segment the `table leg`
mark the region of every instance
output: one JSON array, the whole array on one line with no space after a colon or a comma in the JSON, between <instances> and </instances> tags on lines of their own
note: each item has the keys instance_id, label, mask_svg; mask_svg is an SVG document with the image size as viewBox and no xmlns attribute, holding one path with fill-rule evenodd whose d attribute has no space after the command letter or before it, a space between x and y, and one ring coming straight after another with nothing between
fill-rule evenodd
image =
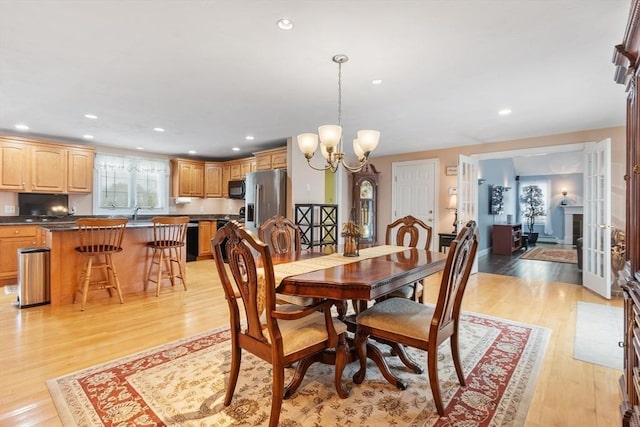
<instances>
[{"instance_id":1,"label":"table leg","mask_svg":"<svg viewBox=\"0 0 640 427\"><path fill-rule=\"evenodd\" d=\"M360 384L364 381L366 373L366 359L369 358L373 360L384 377L391 384L401 390L405 390L408 384L400 378L392 374L384 356L379 349L368 340L368 335L359 335L361 336L356 336L355 347L358 353L360 362L360 370L354 375L353 380L355 384Z\"/></svg>"}]
</instances>

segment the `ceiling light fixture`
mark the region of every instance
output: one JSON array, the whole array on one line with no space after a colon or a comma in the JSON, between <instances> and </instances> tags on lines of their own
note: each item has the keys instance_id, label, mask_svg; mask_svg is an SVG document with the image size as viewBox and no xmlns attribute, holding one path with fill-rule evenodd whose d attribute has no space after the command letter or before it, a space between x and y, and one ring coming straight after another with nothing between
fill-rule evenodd
<instances>
[{"instance_id":1,"label":"ceiling light fixture","mask_svg":"<svg viewBox=\"0 0 640 427\"><path fill-rule=\"evenodd\" d=\"M232 147L232 151L240 151L240 148L238 147Z\"/></svg>"},{"instance_id":2,"label":"ceiling light fixture","mask_svg":"<svg viewBox=\"0 0 640 427\"><path fill-rule=\"evenodd\" d=\"M282 18L277 21L277 25L281 30L288 31L294 28L292 27L294 26L292 21L286 18Z\"/></svg>"},{"instance_id":3,"label":"ceiling light fixture","mask_svg":"<svg viewBox=\"0 0 640 427\"><path fill-rule=\"evenodd\" d=\"M513 112L509 109L503 109L497 112L499 113L497 114L502 115L508 115L512 113Z\"/></svg>"},{"instance_id":4,"label":"ceiling light fixture","mask_svg":"<svg viewBox=\"0 0 640 427\"><path fill-rule=\"evenodd\" d=\"M379 141L380 132L375 130L361 130L357 131L357 139L353 139L353 148L359 162L357 166L349 166L344 159L345 155L342 148L342 128L341 124L342 112L342 64L348 61L348 56L341 54L333 56L332 60L338 64L338 125L323 125L318 128L318 134L308 133L304 133L297 136L297 140L299 148L307 160L308 165L313 169L322 171L329 170L334 173L338 170L340 164L349 171L353 172L357 172L363 169L367 163L369 156L377 146ZM326 165L320 168L316 167L311 164L311 160L318 145L318 140L320 140L320 151L326 160Z\"/></svg>"},{"instance_id":5,"label":"ceiling light fixture","mask_svg":"<svg viewBox=\"0 0 640 427\"><path fill-rule=\"evenodd\" d=\"M94 136L89 134L85 134L84 136L83 134L83 138L89 140L95 139L94 138Z\"/></svg>"},{"instance_id":6,"label":"ceiling light fixture","mask_svg":"<svg viewBox=\"0 0 640 427\"><path fill-rule=\"evenodd\" d=\"M29 126L25 125L26 124L19 123L14 126L15 128L22 131L26 131L30 129Z\"/></svg>"},{"instance_id":7,"label":"ceiling light fixture","mask_svg":"<svg viewBox=\"0 0 640 427\"><path fill-rule=\"evenodd\" d=\"M254 136L249 135L244 138L247 140L253 140L255 139Z\"/></svg>"},{"instance_id":8,"label":"ceiling light fixture","mask_svg":"<svg viewBox=\"0 0 640 427\"><path fill-rule=\"evenodd\" d=\"M99 118L98 117L98 116L91 114L85 114L84 117L90 119L94 120Z\"/></svg>"},{"instance_id":9,"label":"ceiling light fixture","mask_svg":"<svg viewBox=\"0 0 640 427\"><path fill-rule=\"evenodd\" d=\"M195 150L190 150L189 149L188 154L193 155L197 153Z\"/></svg>"},{"instance_id":10,"label":"ceiling light fixture","mask_svg":"<svg viewBox=\"0 0 640 427\"><path fill-rule=\"evenodd\" d=\"M370 82L374 85L378 85L382 84L383 81L380 79L375 79Z\"/></svg>"},{"instance_id":11,"label":"ceiling light fixture","mask_svg":"<svg viewBox=\"0 0 640 427\"><path fill-rule=\"evenodd\" d=\"M165 131L165 129L163 128L158 127L154 127L153 130L157 132L161 132L160 133Z\"/></svg>"},{"instance_id":12,"label":"ceiling light fixture","mask_svg":"<svg viewBox=\"0 0 640 427\"><path fill-rule=\"evenodd\" d=\"M138 150L143 150L146 148L139 146L135 148Z\"/></svg>"}]
</instances>

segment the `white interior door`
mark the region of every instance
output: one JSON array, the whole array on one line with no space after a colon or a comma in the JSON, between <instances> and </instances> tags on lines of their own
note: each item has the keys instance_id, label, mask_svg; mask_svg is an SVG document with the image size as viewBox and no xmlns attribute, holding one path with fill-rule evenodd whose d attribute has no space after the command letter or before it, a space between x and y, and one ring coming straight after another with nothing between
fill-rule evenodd
<instances>
[{"instance_id":1,"label":"white interior door","mask_svg":"<svg viewBox=\"0 0 640 427\"><path fill-rule=\"evenodd\" d=\"M478 160L459 154L457 182L457 225L457 231L460 231L462 225L466 224L470 220L474 220L478 223ZM477 266L477 254L476 254L471 273L476 273L478 269Z\"/></svg>"},{"instance_id":2,"label":"white interior door","mask_svg":"<svg viewBox=\"0 0 640 427\"><path fill-rule=\"evenodd\" d=\"M610 172L611 156L611 142L609 138L600 142L587 144L584 151L585 158L584 165L584 191L583 256L583 285L589 289L608 299L611 299L611 198L610 194L611 184Z\"/></svg>"},{"instance_id":3,"label":"white interior door","mask_svg":"<svg viewBox=\"0 0 640 427\"><path fill-rule=\"evenodd\" d=\"M411 214L433 228L438 223L435 193L439 187L438 178L438 162L434 160L421 160L419 161L397 162L392 163L393 186L392 193L392 221ZM437 235L437 230L434 229L432 234L431 249L435 250L438 240L433 236ZM424 241L419 241L417 246L424 246Z\"/></svg>"}]
</instances>

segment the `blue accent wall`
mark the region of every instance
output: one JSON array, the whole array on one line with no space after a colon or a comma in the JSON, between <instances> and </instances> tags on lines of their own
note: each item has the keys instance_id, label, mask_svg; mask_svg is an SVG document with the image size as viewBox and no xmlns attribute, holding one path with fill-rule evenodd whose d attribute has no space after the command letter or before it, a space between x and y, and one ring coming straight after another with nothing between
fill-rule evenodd
<instances>
[{"instance_id":1,"label":"blue accent wall","mask_svg":"<svg viewBox=\"0 0 640 427\"><path fill-rule=\"evenodd\" d=\"M483 160L479 162L479 176L486 181L478 186L478 200L479 251L480 250L492 247L491 236L491 231L493 224L500 223L506 223L508 214L513 215L514 223L516 223L515 171L512 159L509 158L505 159L495 159ZM496 185L500 185L512 188L504 193L504 215L496 215L490 214L490 188Z\"/></svg>"}]
</instances>

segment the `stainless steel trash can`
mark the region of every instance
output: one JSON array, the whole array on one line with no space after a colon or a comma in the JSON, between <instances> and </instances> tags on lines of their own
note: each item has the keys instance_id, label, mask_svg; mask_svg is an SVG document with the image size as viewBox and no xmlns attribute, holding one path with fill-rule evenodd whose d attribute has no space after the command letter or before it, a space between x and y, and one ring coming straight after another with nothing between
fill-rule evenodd
<instances>
[{"instance_id":1,"label":"stainless steel trash can","mask_svg":"<svg viewBox=\"0 0 640 427\"><path fill-rule=\"evenodd\" d=\"M17 305L22 308L46 304L50 303L50 249L45 247L30 247L18 249L18 295Z\"/></svg>"}]
</instances>

